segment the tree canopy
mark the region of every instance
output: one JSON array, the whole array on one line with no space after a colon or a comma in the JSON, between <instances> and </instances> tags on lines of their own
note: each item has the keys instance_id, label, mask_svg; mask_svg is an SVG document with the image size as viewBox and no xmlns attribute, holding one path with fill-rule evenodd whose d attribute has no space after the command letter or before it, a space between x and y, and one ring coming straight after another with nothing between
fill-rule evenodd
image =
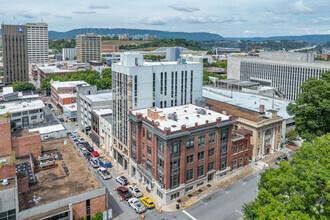
<instances>
[{"instance_id":1,"label":"tree canopy","mask_svg":"<svg viewBox=\"0 0 330 220\"><path fill-rule=\"evenodd\" d=\"M65 48L74 48L76 45L76 41L74 39L68 40L63 39L60 39L56 40L49 40L49 49L55 49L59 52L62 52L62 49Z\"/></svg>"},{"instance_id":2,"label":"tree canopy","mask_svg":"<svg viewBox=\"0 0 330 220\"><path fill-rule=\"evenodd\" d=\"M58 81L77 81L81 80L86 82L91 85L96 85L98 90L111 89L112 87L112 72L110 68L105 68L107 69L103 69L102 74L96 71L87 70L83 70L76 73L71 73L67 74L64 76L58 76L54 73L49 76L51 77L48 77L44 78L41 84L41 90L45 91L49 93L51 88L50 82L51 80Z\"/></svg>"},{"instance_id":3,"label":"tree canopy","mask_svg":"<svg viewBox=\"0 0 330 220\"><path fill-rule=\"evenodd\" d=\"M24 82L16 81L10 86L12 86L14 91L19 91L17 92L26 91L32 91L30 90L34 91L36 90L35 86L32 83L28 82Z\"/></svg>"},{"instance_id":4,"label":"tree canopy","mask_svg":"<svg viewBox=\"0 0 330 220\"><path fill-rule=\"evenodd\" d=\"M312 143L304 141L302 149L298 150L292 160L288 164L284 159L280 164L278 169L272 168L262 173L259 185L259 193L256 200L243 206L244 215L245 219L329 219L330 213L330 135L329 133L317 139Z\"/></svg>"},{"instance_id":5,"label":"tree canopy","mask_svg":"<svg viewBox=\"0 0 330 220\"><path fill-rule=\"evenodd\" d=\"M302 91L299 95L295 103L290 103L287 108L288 113L291 115L295 115L294 119L295 123L296 131L303 139L310 141L317 137L330 132L330 98L330 71L325 72L327 73L323 73L320 79L312 78L309 79L300 86Z\"/></svg>"},{"instance_id":6,"label":"tree canopy","mask_svg":"<svg viewBox=\"0 0 330 220\"><path fill-rule=\"evenodd\" d=\"M227 79L227 75L221 75L214 73L209 72L205 70L203 72L203 85L209 85L214 83L210 80L209 76L210 77L215 77L219 79Z\"/></svg>"}]
</instances>

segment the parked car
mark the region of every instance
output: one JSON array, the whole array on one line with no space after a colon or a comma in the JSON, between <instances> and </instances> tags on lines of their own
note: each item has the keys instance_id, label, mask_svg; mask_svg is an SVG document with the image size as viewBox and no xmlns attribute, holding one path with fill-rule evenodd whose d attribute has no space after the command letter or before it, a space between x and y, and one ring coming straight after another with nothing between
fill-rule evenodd
<instances>
[{"instance_id":1,"label":"parked car","mask_svg":"<svg viewBox=\"0 0 330 220\"><path fill-rule=\"evenodd\" d=\"M132 195L126 187L118 187L117 190L118 194L123 197L124 200L127 200L132 197Z\"/></svg>"},{"instance_id":2,"label":"parked car","mask_svg":"<svg viewBox=\"0 0 330 220\"><path fill-rule=\"evenodd\" d=\"M100 176L105 180L110 179L112 177L109 171L106 169L102 167L97 169Z\"/></svg>"},{"instance_id":3,"label":"parked car","mask_svg":"<svg viewBox=\"0 0 330 220\"><path fill-rule=\"evenodd\" d=\"M124 176L120 176L116 178L116 181L121 184L124 185L124 186L128 184L128 179Z\"/></svg>"},{"instance_id":4,"label":"parked car","mask_svg":"<svg viewBox=\"0 0 330 220\"><path fill-rule=\"evenodd\" d=\"M94 152L91 152L94 157L99 157L99 153L96 151L92 151Z\"/></svg>"},{"instance_id":5,"label":"parked car","mask_svg":"<svg viewBox=\"0 0 330 220\"><path fill-rule=\"evenodd\" d=\"M283 160L284 160L288 161L288 157L285 155L283 155L279 157L276 159L276 164L278 164Z\"/></svg>"},{"instance_id":6,"label":"parked car","mask_svg":"<svg viewBox=\"0 0 330 220\"><path fill-rule=\"evenodd\" d=\"M99 167L99 163L97 159L95 158L91 158L90 160L90 164L91 164L93 168L98 168Z\"/></svg>"},{"instance_id":7,"label":"parked car","mask_svg":"<svg viewBox=\"0 0 330 220\"><path fill-rule=\"evenodd\" d=\"M84 153L83 155L84 155L86 159L88 159L92 158L92 154L91 153L87 151L87 152Z\"/></svg>"},{"instance_id":8,"label":"parked car","mask_svg":"<svg viewBox=\"0 0 330 220\"><path fill-rule=\"evenodd\" d=\"M48 107L51 108L52 108L52 106L49 102Z\"/></svg>"},{"instance_id":9,"label":"parked car","mask_svg":"<svg viewBox=\"0 0 330 220\"><path fill-rule=\"evenodd\" d=\"M9 180L8 179L4 179L2 183L3 186L9 185Z\"/></svg>"},{"instance_id":10,"label":"parked car","mask_svg":"<svg viewBox=\"0 0 330 220\"><path fill-rule=\"evenodd\" d=\"M130 205L136 212L136 213L140 214L146 211L147 209L141 202L140 200L135 198L132 198L128 200L129 207Z\"/></svg>"},{"instance_id":11,"label":"parked car","mask_svg":"<svg viewBox=\"0 0 330 220\"><path fill-rule=\"evenodd\" d=\"M142 197L143 195L142 191L136 186L130 185L127 187L132 195L137 198Z\"/></svg>"},{"instance_id":12,"label":"parked car","mask_svg":"<svg viewBox=\"0 0 330 220\"><path fill-rule=\"evenodd\" d=\"M89 145L85 145L85 147L89 152L93 152L95 150Z\"/></svg>"},{"instance_id":13,"label":"parked car","mask_svg":"<svg viewBox=\"0 0 330 220\"><path fill-rule=\"evenodd\" d=\"M148 197L143 197L142 196L141 201L147 208L151 209L155 207L154 202Z\"/></svg>"},{"instance_id":14,"label":"parked car","mask_svg":"<svg viewBox=\"0 0 330 220\"><path fill-rule=\"evenodd\" d=\"M82 143L86 142L84 138L81 137L77 140L81 143Z\"/></svg>"},{"instance_id":15,"label":"parked car","mask_svg":"<svg viewBox=\"0 0 330 220\"><path fill-rule=\"evenodd\" d=\"M64 119L60 118L59 120L60 122L64 122Z\"/></svg>"}]
</instances>

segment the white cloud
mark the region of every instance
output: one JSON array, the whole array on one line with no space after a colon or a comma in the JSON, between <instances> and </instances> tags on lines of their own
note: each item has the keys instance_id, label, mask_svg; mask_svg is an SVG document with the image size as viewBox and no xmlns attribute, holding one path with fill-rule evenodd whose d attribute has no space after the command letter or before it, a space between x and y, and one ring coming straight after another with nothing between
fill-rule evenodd
<instances>
[{"instance_id":1,"label":"white cloud","mask_svg":"<svg viewBox=\"0 0 330 220\"><path fill-rule=\"evenodd\" d=\"M319 17L314 19L313 18L313 23L319 23L326 22L330 22L330 17Z\"/></svg>"},{"instance_id":2,"label":"white cloud","mask_svg":"<svg viewBox=\"0 0 330 220\"><path fill-rule=\"evenodd\" d=\"M94 14L97 12L93 11L74 11L71 13L80 14Z\"/></svg>"},{"instance_id":3,"label":"white cloud","mask_svg":"<svg viewBox=\"0 0 330 220\"><path fill-rule=\"evenodd\" d=\"M256 32L249 30L248 30L244 30L243 33L246 34L252 34Z\"/></svg>"},{"instance_id":4,"label":"white cloud","mask_svg":"<svg viewBox=\"0 0 330 220\"><path fill-rule=\"evenodd\" d=\"M107 9L111 7L108 5L98 5L92 4L88 6L88 8L93 10L96 9Z\"/></svg>"},{"instance_id":5,"label":"white cloud","mask_svg":"<svg viewBox=\"0 0 330 220\"><path fill-rule=\"evenodd\" d=\"M73 18L70 16L61 16L57 15L56 17L55 15L55 18L66 19L66 20L70 20Z\"/></svg>"},{"instance_id":6,"label":"white cloud","mask_svg":"<svg viewBox=\"0 0 330 220\"><path fill-rule=\"evenodd\" d=\"M152 17L154 18L145 18L140 20L141 23L148 25L163 25L167 24L167 20L164 18L156 17Z\"/></svg>"},{"instance_id":7,"label":"white cloud","mask_svg":"<svg viewBox=\"0 0 330 220\"><path fill-rule=\"evenodd\" d=\"M291 5L290 11L296 14L306 13L310 13L314 10L311 8L306 6L303 2L303 0L299 0L294 3L292 4Z\"/></svg>"},{"instance_id":8,"label":"white cloud","mask_svg":"<svg viewBox=\"0 0 330 220\"><path fill-rule=\"evenodd\" d=\"M174 6L168 6L171 8L177 11L190 13L198 11L200 11L200 9L195 7L180 6L176 6L172 5Z\"/></svg>"}]
</instances>

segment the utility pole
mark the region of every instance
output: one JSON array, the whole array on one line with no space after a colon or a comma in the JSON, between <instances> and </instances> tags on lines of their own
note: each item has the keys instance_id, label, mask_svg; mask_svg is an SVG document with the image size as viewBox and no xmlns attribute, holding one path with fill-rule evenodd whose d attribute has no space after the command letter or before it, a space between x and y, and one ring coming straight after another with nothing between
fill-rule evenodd
<instances>
[{"instance_id":1,"label":"utility pole","mask_svg":"<svg viewBox=\"0 0 330 220\"><path fill-rule=\"evenodd\" d=\"M256 199L258 196L258 180L259 182L258 174L259 168L257 166L257 186L256 195Z\"/></svg>"}]
</instances>

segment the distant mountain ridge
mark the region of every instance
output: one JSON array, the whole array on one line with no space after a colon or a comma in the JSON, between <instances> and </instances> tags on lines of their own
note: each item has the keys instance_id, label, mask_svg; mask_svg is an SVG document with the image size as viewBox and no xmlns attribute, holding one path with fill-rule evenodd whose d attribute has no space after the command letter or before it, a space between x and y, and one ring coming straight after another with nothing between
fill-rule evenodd
<instances>
[{"instance_id":1,"label":"distant mountain ridge","mask_svg":"<svg viewBox=\"0 0 330 220\"><path fill-rule=\"evenodd\" d=\"M158 39L169 38L183 38L187 40L200 41L221 40L225 40L221 35L204 32L191 32L193 33L185 32L174 32L166 31L152 30L138 29L116 28L111 29L107 28L83 28L79 29L75 29L65 32L49 31L49 39L66 38L75 38L77 34L93 33L101 35L116 34L142 35L148 34L151 35L156 35Z\"/></svg>"},{"instance_id":2,"label":"distant mountain ridge","mask_svg":"<svg viewBox=\"0 0 330 220\"><path fill-rule=\"evenodd\" d=\"M309 43L325 43L329 41L330 41L330 35L326 35L326 34L324 35L310 35L292 36L280 36L264 37L260 37L244 38L228 37L224 39L229 40L246 40L257 41L261 41L274 40L272 41L281 40L290 40L301 41L305 41Z\"/></svg>"}]
</instances>

